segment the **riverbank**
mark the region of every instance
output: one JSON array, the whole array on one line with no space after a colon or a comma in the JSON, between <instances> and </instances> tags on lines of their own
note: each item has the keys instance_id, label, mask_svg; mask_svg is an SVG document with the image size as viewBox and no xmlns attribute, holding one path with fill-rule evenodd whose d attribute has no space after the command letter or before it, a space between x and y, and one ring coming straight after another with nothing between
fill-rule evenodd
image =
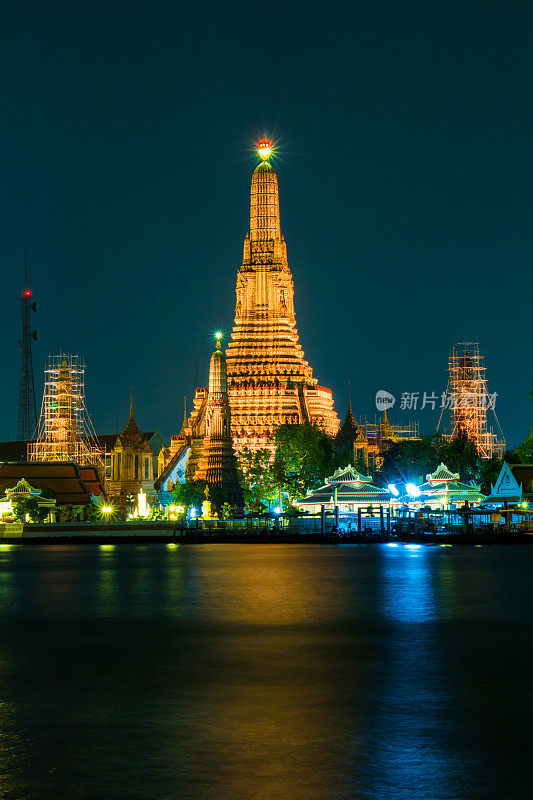
<instances>
[{"instance_id":1,"label":"riverbank","mask_svg":"<svg viewBox=\"0 0 533 800\"><path fill-rule=\"evenodd\" d=\"M287 529L280 530L270 527L252 527L245 529L180 527L173 522L161 521L148 523L73 523L14 526L5 525L0 533L0 541L5 544L76 544L83 543L118 544L127 542L150 543L178 543L182 544L223 543L275 544L279 543L320 544L361 544L386 543L491 545L496 544L533 544L533 533L500 531L488 533L473 532L449 533L407 533L399 535L377 532L367 533L325 534Z\"/></svg>"}]
</instances>

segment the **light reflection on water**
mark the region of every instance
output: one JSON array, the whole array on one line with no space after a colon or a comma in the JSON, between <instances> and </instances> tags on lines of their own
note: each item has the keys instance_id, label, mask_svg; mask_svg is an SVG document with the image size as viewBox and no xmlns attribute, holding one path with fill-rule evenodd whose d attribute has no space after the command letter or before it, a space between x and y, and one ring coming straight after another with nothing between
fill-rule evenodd
<instances>
[{"instance_id":1,"label":"light reflection on water","mask_svg":"<svg viewBox=\"0 0 533 800\"><path fill-rule=\"evenodd\" d=\"M95 546L19 547L0 551L0 682L0 785L5 797L38 798L86 797L209 800L244 798L267 800L332 800L354 798L389 798L393 800L516 798L528 795L528 704L532 614L530 548L470 548L280 545L216 545L182 546L121 544L115 547ZM507 746L504 759L498 752L504 729Z\"/></svg>"}]
</instances>

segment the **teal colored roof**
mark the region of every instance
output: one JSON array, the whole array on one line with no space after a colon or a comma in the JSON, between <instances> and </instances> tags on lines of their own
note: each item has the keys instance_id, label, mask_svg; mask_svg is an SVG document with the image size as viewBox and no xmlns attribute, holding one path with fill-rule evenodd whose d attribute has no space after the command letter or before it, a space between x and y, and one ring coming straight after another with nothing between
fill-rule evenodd
<instances>
[{"instance_id":1,"label":"teal colored roof","mask_svg":"<svg viewBox=\"0 0 533 800\"><path fill-rule=\"evenodd\" d=\"M344 468L340 468L331 476L327 480L329 484L350 483L358 483L371 484L372 477L363 475L356 470L352 465L349 465Z\"/></svg>"},{"instance_id":2,"label":"teal colored roof","mask_svg":"<svg viewBox=\"0 0 533 800\"><path fill-rule=\"evenodd\" d=\"M441 462L434 472L426 475L426 481L454 481L459 479L459 473L452 473L449 469L445 464Z\"/></svg>"}]
</instances>

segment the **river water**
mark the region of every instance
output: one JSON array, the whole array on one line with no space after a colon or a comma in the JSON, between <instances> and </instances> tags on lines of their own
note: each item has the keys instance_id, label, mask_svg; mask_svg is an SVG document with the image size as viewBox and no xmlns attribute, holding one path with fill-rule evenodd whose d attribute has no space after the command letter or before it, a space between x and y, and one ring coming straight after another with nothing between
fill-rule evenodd
<instances>
[{"instance_id":1,"label":"river water","mask_svg":"<svg viewBox=\"0 0 533 800\"><path fill-rule=\"evenodd\" d=\"M522 799L531 796L533 625L533 548L516 546L466 547L363 545L346 546L217 544L213 545L122 545L0 546L0 798L28 799L259 800L347 800L355 797L394 800Z\"/></svg>"}]
</instances>

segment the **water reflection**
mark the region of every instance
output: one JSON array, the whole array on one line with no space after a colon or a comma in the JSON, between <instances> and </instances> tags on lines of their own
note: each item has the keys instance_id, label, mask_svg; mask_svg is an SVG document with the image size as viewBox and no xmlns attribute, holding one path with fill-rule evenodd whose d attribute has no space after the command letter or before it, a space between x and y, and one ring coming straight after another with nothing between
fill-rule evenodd
<instances>
[{"instance_id":1,"label":"water reflection","mask_svg":"<svg viewBox=\"0 0 533 800\"><path fill-rule=\"evenodd\" d=\"M362 546L221 546L118 545L112 549L89 546L17 548L0 552L0 675L3 704L0 708L0 782L6 795L28 800L69 797L144 798L311 800L460 798L464 800L501 796L513 800L511 787L528 786L524 769L520 770L521 742L518 733L513 741L513 773L494 763L494 746L504 712L512 707L516 731L529 731L526 696L530 662L532 606L526 595L530 580L529 548L519 553L493 549ZM504 703L495 702L507 664L515 662ZM492 669L499 645L505 644L505 659ZM520 591L521 605L516 604L512 591Z\"/></svg>"},{"instance_id":2,"label":"water reflection","mask_svg":"<svg viewBox=\"0 0 533 800\"><path fill-rule=\"evenodd\" d=\"M438 622L441 612L437 586L440 572L439 551L431 546L401 545L395 549L384 548L381 575L381 607L384 617L396 623L383 640L382 669L370 724L368 770L371 796L402 800L410 793L419 800L466 797L477 766L473 759L467 776L464 770L465 751L459 752L455 745L457 715L451 712L453 701L453 682L448 680L443 654Z\"/></svg>"},{"instance_id":3,"label":"water reflection","mask_svg":"<svg viewBox=\"0 0 533 800\"><path fill-rule=\"evenodd\" d=\"M433 583L433 566L431 562L435 552L430 548L414 544L406 544L394 549L387 547L383 548L384 558L382 563L381 578L381 598L380 605L384 616L402 622L423 622L434 618L438 611Z\"/></svg>"}]
</instances>

